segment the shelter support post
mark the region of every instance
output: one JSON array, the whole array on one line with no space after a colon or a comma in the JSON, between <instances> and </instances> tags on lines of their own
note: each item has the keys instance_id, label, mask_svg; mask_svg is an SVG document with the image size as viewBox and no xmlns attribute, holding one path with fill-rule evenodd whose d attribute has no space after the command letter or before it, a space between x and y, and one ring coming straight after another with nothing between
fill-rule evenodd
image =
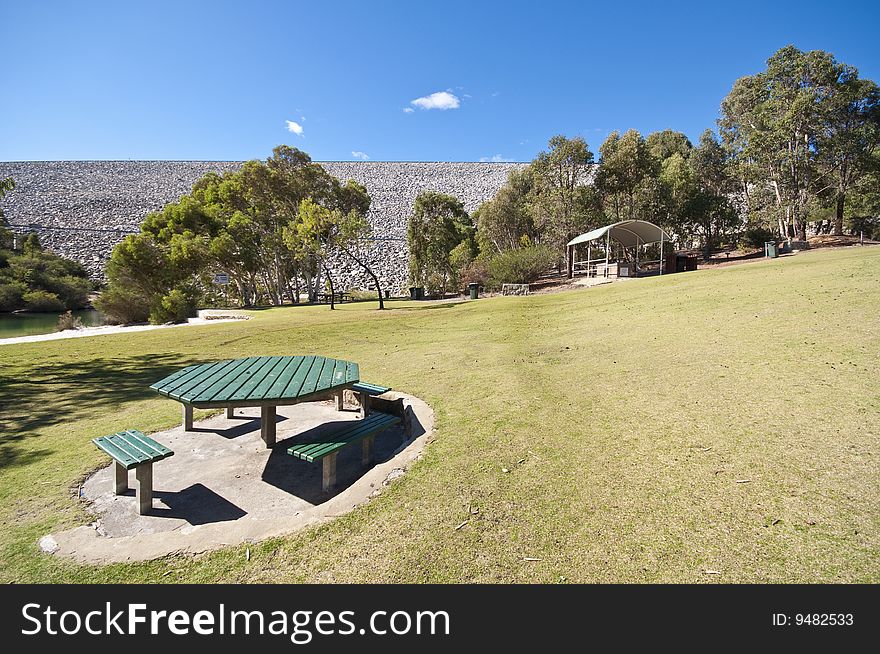
<instances>
[{"instance_id":1,"label":"shelter support post","mask_svg":"<svg viewBox=\"0 0 880 654\"><path fill-rule=\"evenodd\" d=\"M663 275L665 262L664 257L663 251L664 239L664 232L661 232L660 247L660 257L659 267L660 275Z\"/></svg>"},{"instance_id":2,"label":"shelter support post","mask_svg":"<svg viewBox=\"0 0 880 654\"><path fill-rule=\"evenodd\" d=\"M567 251L567 278L571 279L573 276L573 270L574 256L575 246L568 245L566 249Z\"/></svg>"},{"instance_id":3,"label":"shelter support post","mask_svg":"<svg viewBox=\"0 0 880 654\"><path fill-rule=\"evenodd\" d=\"M605 269L604 273L607 278L608 275L608 268L610 257L610 231L606 232L605 261Z\"/></svg>"}]
</instances>

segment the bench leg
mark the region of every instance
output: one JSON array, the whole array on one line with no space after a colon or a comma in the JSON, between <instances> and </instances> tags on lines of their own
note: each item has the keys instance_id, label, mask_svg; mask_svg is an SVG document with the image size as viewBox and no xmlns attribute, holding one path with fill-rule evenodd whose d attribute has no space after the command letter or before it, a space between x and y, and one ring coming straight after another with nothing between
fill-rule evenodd
<instances>
[{"instance_id":1,"label":"bench leg","mask_svg":"<svg viewBox=\"0 0 880 654\"><path fill-rule=\"evenodd\" d=\"M342 411L344 407L343 395L343 391L338 391L335 395L336 405L336 411Z\"/></svg>"},{"instance_id":2,"label":"bench leg","mask_svg":"<svg viewBox=\"0 0 880 654\"><path fill-rule=\"evenodd\" d=\"M265 443L267 448L274 447L276 440L276 417L275 406L263 406L261 409L261 436Z\"/></svg>"},{"instance_id":3,"label":"bench leg","mask_svg":"<svg viewBox=\"0 0 880 654\"><path fill-rule=\"evenodd\" d=\"M128 489L128 470L118 462L114 462L114 475L115 479L114 490L116 495L122 495L126 493Z\"/></svg>"},{"instance_id":4,"label":"bench leg","mask_svg":"<svg viewBox=\"0 0 880 654\"><path fill-rule=\"evenodd\" d=\"M370 466L373 462L373 448L375 437L374 435L362 440L362 462L364 466Z\"/></svg>"},{"instance_id":5,"label":"bench leg","mask_svg":"<svg viewBox=\"0 0 880 654\"><path fill-rule=\"evenodd\" d=\"M135 474L137 482L136 491L136 497L138 505L138 511L140 515L145 515L152 509L152 463L148 463L135 468Z\"/></svg>"},{"instance_id":6,"label":"bench leg","mask_svg":"<svg viewBox=\"0 0 880 654\"><path fill-rule=\"evenodd\" d=\"M366 393L362 392L358 394L360 409L360 413L362 418L366 418L370 413L370 395Z\"/></svg>"},{"instance_id":7,"label":"bench leg","mask_svg":"<svg viewBox=\"0 0 880 654\"><path fill-rule=\"evenodd\" d=\"M336 485L336 469L337 453L335 452L323 458L323 477L322 488L324 492L330 492Z\"/></svg>"},{"instance_id":8,"label":"bench leg","mask_svg":"<svg viewBox=\"0 0 880 654\"><path fill-rule=\"evenodd\" d=\"M193 407L187 404L183 404L183 427L185 431L191 431L193 428Z\"/></svg>"},{"instance_id":9,"label":"bench leg","mask_svg":"<svg viewBox=\"0 0 880 654\"><path fill-rule=\"evenodd\" d=\"M226 419L230 419L234 418L234 408L232 407L227 407L226 410Z\"/></svg>"}]
</instances>

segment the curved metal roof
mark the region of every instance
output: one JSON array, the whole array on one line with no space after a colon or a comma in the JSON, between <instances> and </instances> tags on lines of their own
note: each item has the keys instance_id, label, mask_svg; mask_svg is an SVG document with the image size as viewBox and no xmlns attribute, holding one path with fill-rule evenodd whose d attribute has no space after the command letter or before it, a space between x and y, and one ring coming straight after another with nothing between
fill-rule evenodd
<instances>
[{"instance_id":1,"label":"curved metal roof","mask_svg":"<svg viewBox=\"0 0 880 654\"><path fill-rule=\"evenodd\" d=\"M672 240L670 236L659 226L649 222L640 220L625 220L593 230L578 236L567 243L568 247L589 241L604 238L610 231L610 237L621 243L624 247L632 247L639 245Z\"/></svg>"}]
</instances>

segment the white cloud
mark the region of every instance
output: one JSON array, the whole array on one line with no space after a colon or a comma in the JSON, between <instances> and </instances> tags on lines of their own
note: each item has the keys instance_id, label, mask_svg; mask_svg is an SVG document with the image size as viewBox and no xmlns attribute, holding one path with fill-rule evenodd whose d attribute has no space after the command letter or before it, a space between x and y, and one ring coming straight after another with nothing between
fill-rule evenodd
<instances>
[{"instance_id":1,"label":"white cloud","mask_svg":"<svg viewBox=\"0 0 880 654\"><path fill-rule=\"evenodd\" d=\"M411 101L410 104L414 106L425 110L436 109L442 110L455 109L459 108L460 104L460 99L455 95L447 91L440 91Z\"/></svg>"},{"instance_id":2,"label":"white cloud","mask_svg":"<svg viewBox=\"0 0 880 654\"><path fill-rule=\"evenodd\" d=\"M413 113L414 111L414 109L410 107L405 107L403 110L404 113Z\"/></svg>"},{"instance_id":3,"label":"white cloud","mask_svg":"<svg viewBox=\"0 0 880 654\"><path fill-rule=\"evenodd\" d=\"M363 160L367 160L371 158L365 153L361 151L351 151L351 155L356 159Z\"/></svg>"},{"instance_id":4,"label":"white cloud","mask_svg":"<svg viewBox=\"0 0 880 654\"><path fill-rule=\"evenodd\" d=\"M299 123L290 120L286 120L286 129L291 132L302 137L303 133L303 127Z\"/></svg>"},{"instance_id":5,"label":"white cloud","mask_svg":"<svg viewBox=\"0 0 880 654\"><path fill-rule=\"evenodd\" d=\"M497 154L490 157L481 157L479 161L482 162L491 162L496 163L507 162L511 162L515 160L506 158L499 154Z\"/></svg>"}]
</instances>

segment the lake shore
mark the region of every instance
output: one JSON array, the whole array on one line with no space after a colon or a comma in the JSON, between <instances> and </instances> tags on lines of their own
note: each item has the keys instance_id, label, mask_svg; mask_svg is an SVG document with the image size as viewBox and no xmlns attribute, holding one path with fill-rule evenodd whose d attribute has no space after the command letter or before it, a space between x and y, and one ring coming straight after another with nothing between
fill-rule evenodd
<instances>
[{"instance_id":1,"label":"lake shore","mask_svg":"<svg viewBox=\"0 0 880 654\"><path fill-rule=\"evenodd\" d=\"M38 334L5 338L0 339L0 346L5 345L46 341L123 333L131 333L159 329L204 325L250 319L248 314L234 312L224 312L223 317L205 317L211 315L208 311L200 311L198 317L190 318L186 323L155 325L149 324L127 325L107 325L66 330L44 334Z\"/></svg>"}]
</instances>

